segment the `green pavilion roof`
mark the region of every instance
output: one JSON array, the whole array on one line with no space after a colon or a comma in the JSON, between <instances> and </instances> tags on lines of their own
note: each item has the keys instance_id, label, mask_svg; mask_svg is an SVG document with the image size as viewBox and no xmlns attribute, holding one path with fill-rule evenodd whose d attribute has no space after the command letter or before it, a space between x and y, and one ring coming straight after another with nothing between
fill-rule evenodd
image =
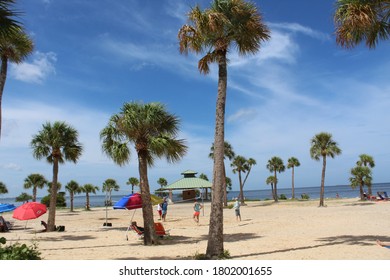
<instances>
[{"instance_id":1,"label":"green pavilion roof","mask_svg":"<svg viewBox=\"0 0 390 280\"><path fill-rule=\"evenodd\" d=\"M173 183L169 185L162 188L162 189L171 190L195 189L204 188L211 188L213 184L209 181L196 177L195 178L195 174L197 174L197 172L190 170L188 170L180 174L184 175L184 178L180 179Z\"/></svg>"}]
</instances>

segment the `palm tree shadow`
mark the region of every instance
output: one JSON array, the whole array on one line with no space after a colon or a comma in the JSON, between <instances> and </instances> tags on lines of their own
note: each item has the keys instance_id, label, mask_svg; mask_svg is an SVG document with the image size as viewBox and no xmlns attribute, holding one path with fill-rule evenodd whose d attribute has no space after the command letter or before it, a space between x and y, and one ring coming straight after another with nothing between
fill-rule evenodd
<instances>
[{"instance_id":1,"label":"palm tree shadow","mask_svg":"<svg viewBox=\"0 0 390 280\"><path fill-rule=\"evenodd\" d=\"M299 251L328 246L333 246L342 244L346 245L355 246L373 246L376 240L379 240L387 242L390 241L390 239L388 236L368 235L355 236L353 235L343 235L339 236L334 236L322 238L315 240L322 243L321 244L309 246L305 246L289 248L277 250L262 252L247 254L243 254L235 256L233 254L231 258L238 257L254 257L258 256L271 255L275 253L285 253L295 251Z\"/></svg>"}]
</instances>

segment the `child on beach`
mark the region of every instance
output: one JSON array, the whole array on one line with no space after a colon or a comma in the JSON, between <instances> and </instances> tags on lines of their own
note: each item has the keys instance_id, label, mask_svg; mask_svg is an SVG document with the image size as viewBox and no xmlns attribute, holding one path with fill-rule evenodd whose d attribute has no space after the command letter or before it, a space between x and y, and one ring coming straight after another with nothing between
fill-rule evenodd
<instances>
[{"instance_id":1,"label":"child on beach","mask_svg":"<svg viewBox=\"0 0 390 280\"><path fill-rule=\"evenodd\" d=\"M194 205L193 207L194 211L193 218L197 224L198 222L199 224L199 217L201 208L202 210L202 205L195 199Z\"/></svg>"},{"instance_id":2,"label":"child on beach","mask_svg":"<svg viewBox=\"0 0 390 280\"><path fill-rule=\"evenodd\" d=\"M161 203L162 213L162 218L165 223L166 217L167 212L168 204L167 198L164 198L162 205Z\"/></svg>"}]
</instances>

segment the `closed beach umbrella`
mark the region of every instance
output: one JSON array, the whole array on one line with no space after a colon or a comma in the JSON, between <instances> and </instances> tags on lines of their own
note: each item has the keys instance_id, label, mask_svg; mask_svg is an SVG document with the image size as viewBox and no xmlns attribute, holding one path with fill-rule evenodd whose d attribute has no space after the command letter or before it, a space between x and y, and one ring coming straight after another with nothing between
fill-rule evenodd
<instances>
[{"instance_id":1,"label":"closed beach umbrella","mask_svg":"<svg viewBox=\"0 0 390 280\"><path fill-rule=\"evenodd\" d=\"M47 210L46 205L36 202L28 202L23 204L15 209L13 214L13 218L20 220L28 220L35 219L46 213Z\"/></svg>"}]
</instances>

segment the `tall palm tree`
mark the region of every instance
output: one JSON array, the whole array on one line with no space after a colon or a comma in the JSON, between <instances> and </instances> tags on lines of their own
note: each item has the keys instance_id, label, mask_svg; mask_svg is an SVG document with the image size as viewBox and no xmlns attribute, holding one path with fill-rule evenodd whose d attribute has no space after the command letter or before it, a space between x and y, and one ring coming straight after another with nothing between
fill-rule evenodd
<instances>
[{"instance_id":1,"label":"tall palm tree","mask_svg":"<svg viewBox=\"0 0 390 280\"><path fill-rule=\"evenodd\" d=\"M96 186L92 184L86 184L81 187L81 192L85 193L86 195L86 203L85 207L89 212L90 208L90 195L88 194L92 193L96 194L96 191L99 191L99 187Z\"/></svg>"},{"instance_id":2,"label":"tall palm tree","mask_svg":"<svg viewBox=\"0 0 390 280\"><path fill-rule=\"evenodd\" d=\"M57 187L58 178L59 164L63 164L66 161L70 161L76 163L82 154L83 148L78 139L78 131L64 122L57 121L53 123L48 122L42 125L42 129L37 134L33 136L31 143L34 158L39 159L45 158L49 164L53 164L53 176L50 195L50 209L48 217L48 223L47 231L55 231L55 224L56 206L58 185Z\"/></svg>"},{"instance_id":3,"label":"tall palm tree","mask_svg":"<svg viewBox=\"0 0 390 280\"><path fill-rule=\"evenodd\" d=\"M0 194L7 194L8 192L8 190L6 186L3 182L0 182Z\"/></svg>"},{"instance_id":4,"label":"tall palm tree","mask_svg":"<svg viewBox=\"0 0 390 280\"><path fill-rule=\"evenodd\" d=\"M191 51L195 53L205 55L198 61L198 68L201 73L208 74L210 70L210 63L218 63L218 87L214 143L213 197L211 207L210 222L208 242L206 253L206 258L214 258L219 256L224 253L223 238L223 204L222 202L225 185L225 179L223 171L224 163L224 137L226 93L227 87L227 54L232 48L236 48L240 55L254 54L259 50L262 42L270 39L270 32L267 27L263 22L262 17L254 4L241 0L214 0L209 8L202 11L199 6L195 6L188 14L189 23L182 26L178 33L181 53L186 54Z\"/></svg>"},{"instance_id":5,"label":"tall palm tree","mask_svg":"<svg viewBox=\"0 0 390 280\"><path fill-rule=\"evenodd\" d=\"M275 202L279 201L278 200L276 194L275 196L275 191L274 184L275 186L277 182L277 178L274 176L269 176L266 180L266 184L269 185L271 185L272 195Z\"/></svg>"},{"instance_id":6,"label":"tall palm tree","mask_svg":"<svg viewBox=\"0 0 390 280\"><path fill-rule=\"evenodd\" d=\"M121 166L129 162L131 154L129 144L134 145L138 158L138 166L140 178L140 185L142 202L142 210L144 222L144 245L159 244L154 228L153 211L148 176L148 166L153 166L155 158L160 158L164 157L170 162L175 162L181 159L187 151L187 147L182 139L176 139L178 133L179 123L179 119L174 115L168 113L163 105L159 103L152 103L146 104L131 102L133 103L125 103L121 109L121 112L112 116L107 126L101 131L100 135L102 142L102 149L115 163Z\"/></svg>"},{"instance_id":7,"label":"tall palm tree","mask_svg":"<svg viewBox=\"0 0 390 280\"><path fill-rule=\"evenodd\" d=\"M139 181L138 179L134 177L130 177L128 181L126 183L127 185L131 185L132 189L132 193L134 193L134 186L139 186Z\"/></svg>"},{"instance_id":8,"label":"tall palm tree","mask_svg":"<svg viewBox=\"0 0 390 280\"><path fill-rule=\"evenodd\" d=\"M319 161L322 157L323 164L322 169L321 182L320 197L320 201L319 206L322 207L324 206L324 188L325 182L326 162L326 158L329 157L333 158L337 155L340 155L342 151L341 150L338 145L333 139L331 133L322 132L317 134L311 139L311 143L310 154L313 159Z\"/></svg>"},{"instance_id":9,"label":"tall palm tree","mask_svg":"<svg viewBox=\"0 0 390 280\"><path fill-rule=\"evenodd\" d=\"M229 142L225 141L224 142L224 161L226 157L231 161L235 156L235 153L232 146ZM223 203L226 208L227 204L227 186L225 183L225 186L223 188ZM212 144L209 155L209 158L214 159L214 144ZM223 173L224 177L226 178L226 171L225 164L223 161ZM225 180L226 183L226 179L225 178Z\"/></svg>"},{"instance_id":10,"label":"tall palm tree","mask_svg":"<svg viewBox=\"0 0 390 280\"><path fill-rule=\"evenodd\" d=\"M112 196L112 191L119 191L120 187L114 179L108 179L103 183L102 192L106 192L108 197L107 198L105 202L105 203L107 206L111 206L112 205L112 201L111 194Z\"/></svg>"},{"instance_id":11,"label":"tall palm tree","mask_svg":"<svg viewBox=\"0 0 390 280\"><path fill-rule=\"evenodd\" d=\"M287 168L290 169L291 167L292 171L292 199L295 199L295 185L294 187L295 180L294 175L295 167L299 167L300 165L300 163L298 159L294 157L292 157L288 159L288 161Z\"/></svg>"},{"instance_id":12,"label":"tall palm tree","mask_svg":"<svg viewBox=\"0 0 390 280\"><path fill-rule=\"evenodd\" d=\"M352 176L352 177L349 178L350 183L352 188L359 187L360 195L361 200L364 200L364 193L363 186L366 185L370 185L372 180L372 173L370 168L365 166L357 166L353 168L352 168L350 172Z\"/></svg>"},{"instance_id":13,"label":"tall palm tree","mask_svg":"<svg viewBox=\"0 0 390 280\"><path fill-rule=\"evenodd\" d=\"M275 179L273 183L274 183L274 198L275 202L278 202L277 188L277 184L278 180L277 177L277 173L280 173L285 171L285 166L283 161L280 157L274 156L268 162L266 166L266 167L270 172L274 172L274 177Z\"/></svg>"},{"instance_id":14,"label":"tall palm tree","mask_svg":"<svg viewBox=\"0 0 390 280\"><path fill-rule=\"evenodd\" d=\"M0 138L1 136L2 112L2 100L4 88L6 82L8 67L8 62L19 63L23 62L27 57L33 50L33 42L29 37L22 29L18 29L18 30L8 35L4 36L0 36L0 55L1 59L0 74Z\"/></svg>"},{"instance_id":15,"label":"tall palm tree","mask_svg":"<svg viewBox=\"0 0 390 280\"><path fill-rule=\"evenodd\" d=\"M25 189L29 189L32 188L33 190L32 201L35 202L37 197L37 188L42 189L48 182L44 176L40 174L30 174L24 181L24 187Z\"/></svg>"},{"instance_id":16,"label":"tall palm tree","mask_svg":"<svg viewBox=\"0 0 390 280\"><path fill-rule=\"evenodd\" d=\"M372 156L371 156L367 154L361 154L360 156L359 154L359 159L356 164L358 165L356 166L363 166L371 168L374 168L375 166L375 162ZM370 181L369 179L369 184L366 184L368 189L368 194L371 195L372 195L372 187L371 183L372 181L372 177Z\"/></svg>"},{"instance_id":17,"label":"tall palm tree","mask_svg":"<svg viewBox=\"0 0 390 280\"><path fill-rule=\"evenodd\" d=\"M70 211L73 212L74 210L74 195L82 192L81 187L76 181L72 180L71 181L67 183L65 187L68 191L70 195Z\"/></svg>"},{"instance_id":18,"label":"tall palm tree","mask_svg":"<svg viewBox=\"0 0 390 280\"><path fill-rule=\"evenodd\" d=\"M375 48L379 41L389 39L390 31L390 0L337 0L334 18L336 30L336 42L343 47L348 48L352 48L364 41L368 48Z\"/></svg>"}]
</instances>

